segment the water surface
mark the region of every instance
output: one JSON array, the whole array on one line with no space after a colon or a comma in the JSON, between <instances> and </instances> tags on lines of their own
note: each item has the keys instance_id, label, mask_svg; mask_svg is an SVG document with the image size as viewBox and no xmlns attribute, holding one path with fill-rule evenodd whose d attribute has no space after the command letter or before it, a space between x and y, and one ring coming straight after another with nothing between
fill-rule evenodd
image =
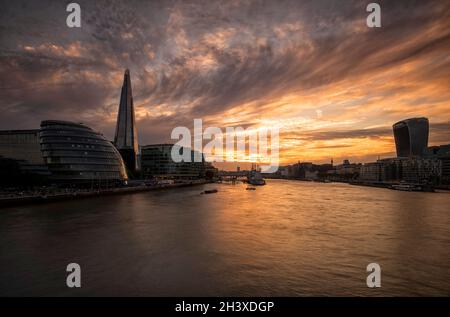
<instances>
[{"instance_id":1,"label":"water surface","mask_svg":"<svg viewBox=\"0 0 450 317\"><path fill-rule=\"evenodd\" d=\"M436 193L415 193L349 185L275 180L269 180L267 185L248 192L244 184L215 184L179 189L86 199L0 209L0 295L112 295L143 296L255 296L359 295L380 296L450 295L450 192ZM372 262L380 263L382 271L382 288L369 290L366 285L366 265ZM66 288L66 265L73 262L80 264L82 271L82 286L79 290ZM201 190L218 188L217 194L200 195Z\"/></svg>"}]
</instances>

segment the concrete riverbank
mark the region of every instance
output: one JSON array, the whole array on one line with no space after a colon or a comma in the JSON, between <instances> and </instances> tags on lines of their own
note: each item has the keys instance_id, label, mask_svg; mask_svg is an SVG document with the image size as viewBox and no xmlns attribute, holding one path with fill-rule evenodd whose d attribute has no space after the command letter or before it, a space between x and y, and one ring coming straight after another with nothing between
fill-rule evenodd
<instances>
[{"instance_id":1,"label":"concrete riverbank","mask_svg":"<svg viewBox=\"0 0 450 317\"><path fill-rule=\"evenodd\" d=\"M345 183L356 186L375 187L380 188L393 189L393 185L407 184L416 186L421 188L421 190L413 190L415 191L432 192L435 190L450 191L450 185L441 184L439 185L419 184L413 183L403 183L399 181L395 182L368 181L355 180L335 179L330 180L326 179L309 179L289 177L282 177L284 178L276 177L266 177L264 178L271 179L277 179L293 181L309 182L330 183Z\"/></svg>"},{"instance_id":2,"label":"concrete riverbank","mask_svg":"<svg viewBox=\"0 0 450 317\"><path fill-rule=\"evenodd\" d=\"M0 208L3 207L15 205L45 203L55 201L78 199L87 198L110 195L118 195L149 191L172 189L191 186L202 185L210 182L204 180L191 180L193 181L178 183L168 184L144 185L112 188L89 190L78 189L65 192L49 192L44 194L26 195L16 195L18 194L3 195L0 199Z\"/></svg>"}]
</instances>

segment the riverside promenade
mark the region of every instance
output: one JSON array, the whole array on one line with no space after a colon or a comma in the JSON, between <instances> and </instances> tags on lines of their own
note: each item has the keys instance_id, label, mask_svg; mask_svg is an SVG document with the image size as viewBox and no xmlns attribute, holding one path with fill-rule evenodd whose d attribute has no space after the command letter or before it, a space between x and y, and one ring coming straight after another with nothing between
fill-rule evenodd
<instances>
[{"instance_id":1,"label":"riverside promenade","mask_svg":"<svg viewBox=\"0 0 450 317\"><path fill-rule=\"evenodd\" d=\"M149 191L168 189L172 189L191 186L202 185L210 182L206 180L203 179L199 180L191 180L177 183L169 184L140 185L121 187L98 189L50 189L46 189L45 192L38 190L31 192L22 192L20 191L11 193L0 193L0 208L13 205L43 203L54 201L57 201L73 199L78 199L102 196L126 194Z\"/></svg>"}]
</instances>

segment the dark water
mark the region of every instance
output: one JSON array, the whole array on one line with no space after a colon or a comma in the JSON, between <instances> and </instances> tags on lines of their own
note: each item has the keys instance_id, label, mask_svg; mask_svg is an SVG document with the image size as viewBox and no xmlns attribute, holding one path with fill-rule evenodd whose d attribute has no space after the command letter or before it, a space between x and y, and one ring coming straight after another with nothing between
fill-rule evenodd
<instances>
[{"instance_id":1,"label":"dark water","mask_svg":"<svg viewBox=\"0 0 450 317\"><path fill-rule=\"evenodd\" d=\"M450 295L450 193L413 193L341 184L327 184L274 180L254 191L245 191L246 185L211 185L180 189L4 209L0 209L0 295L116 295L163 296L212 295L216 296L325 295ZM370 290L366 285L366 265L372 262L380 263L382 271L382 288ZM80 263L82 272L82 289L66 288L66 265L72 262ZM218 194L199 195L204 188L219 188Z\"/></svg>"}]
</instances>

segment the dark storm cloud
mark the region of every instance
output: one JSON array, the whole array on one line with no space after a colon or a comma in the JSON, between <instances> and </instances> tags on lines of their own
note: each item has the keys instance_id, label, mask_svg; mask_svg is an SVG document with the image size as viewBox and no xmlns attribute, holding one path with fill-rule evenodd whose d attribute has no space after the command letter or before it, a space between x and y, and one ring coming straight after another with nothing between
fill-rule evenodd
<instances>
[{"instance_id":1,"label":"dark storm cloud","mask_svg":"<svg viewBox=\"0 0 450 317\"><path fill-rule=\"evenodd\" d=\"M449 12L446 1L381 1L383 28L369 30L365 25L367 1L94 1L79 1L82 8L82 29L70 29L65 26L65 3L60 1L16 1L3 4L0 16L0 98L3 114L0 118L0 128L34 128L42 119L57 118L85 121L111 136L114 128L113 120L117 106L123 69L131 69L141 142L146 143L166 139L174 125L189 125L194 117L219 116L226 110L237 109L246 103L257 101L251 109L242 109L257 116L265 101L273 101L291 93L306 91L341 82L348 78L360 78L424 55L450 51ZM336 138L339 134L357 138L364 134L386 135L387 131L356 130L343 132L316 134L315 138ZM154 113L157 106L163 107L168 113ZM416 76L428 76L429 69L423 69ZM442 64L438 64L435 71L444 72ZM240 123L247 126L253 121Z\"/></svg>"}]
</instances>

